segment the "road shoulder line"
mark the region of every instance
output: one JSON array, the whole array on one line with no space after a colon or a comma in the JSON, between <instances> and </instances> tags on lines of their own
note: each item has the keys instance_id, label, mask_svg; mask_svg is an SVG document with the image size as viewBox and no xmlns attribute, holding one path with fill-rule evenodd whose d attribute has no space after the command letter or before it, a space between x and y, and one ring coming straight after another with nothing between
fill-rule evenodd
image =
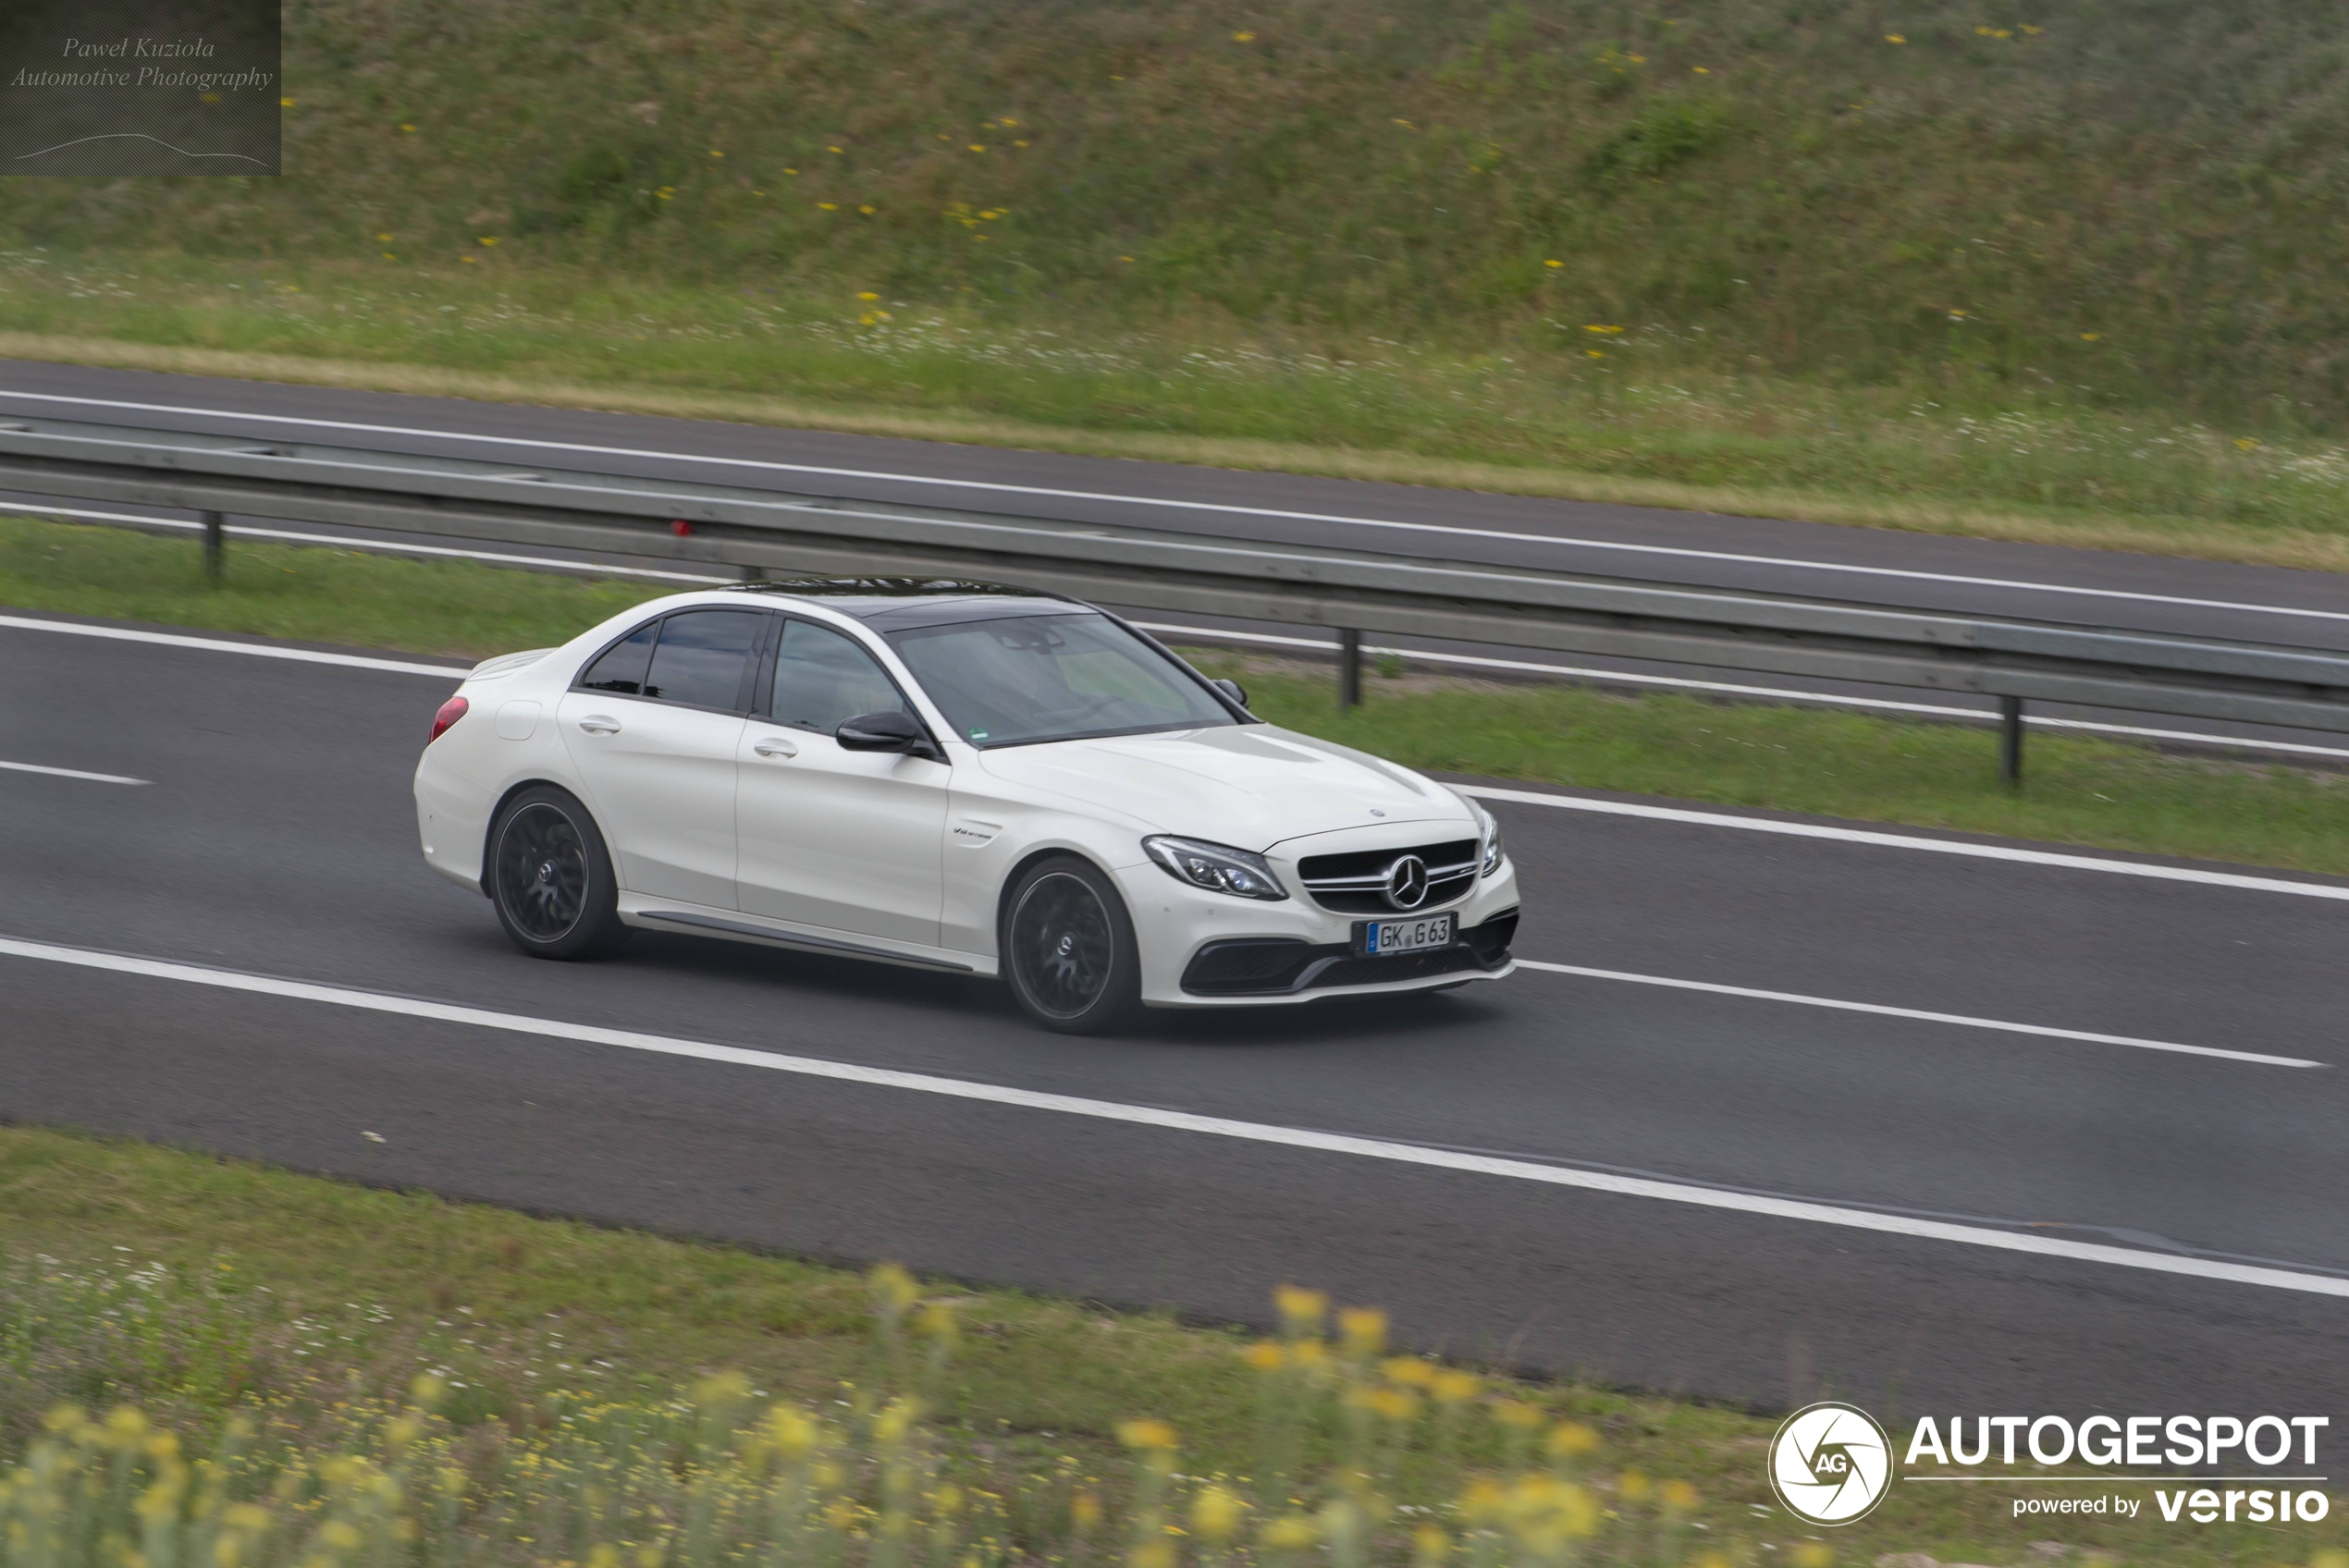
<instances>
[{"instance_id":1,"label":"road shoulder line","mask_svg":"<svg viewBox=\"0 0 2349 1568\"><path fill-rule=\"evenodd\" d=\"M2033 865L2123 875L2210 886L2349 901L2349 886L2128 861L1998 844L1926 838L1892 832L1529 790L1481 784L1455 783L1450 787L1479 799L1714 827L1931 852Z\"/></svg>"},{"instance_id":2,"label":"road shoulder line","mask_svg":"<svg viewBox=\"0 0 2349 1568\"><path fill-rule=\"evenodd\" d=\"M475 1027L1115 1122L1718 1210L2228 1283L2349 1298L2349 1277L2181 1256L1587 1170L988 1084L495 1011L490 1010L0 937L0 955Z\"/></svg>"},{"instance_id":3,"label":"road shoulder line","mask_svg":"<svg viewBox=\"0 0 2349 1568\"><path fill-rule=\"evenodd\" d=\"M75 635L204 651L223 652L290 661L438 677L460 682L468 673L469 667L437 665L226 639L150 631L124 627L48 620L0 613L0 628Z\"/></svg>"},{"instance_id":4,"label":"road shoulder line","mask_svg":"<svg viewBox=\"0 0 2349 1568\"><path fill-rule=\"evenodd\" d=\"M1525 959L1519 956L1515 962L1520 969L1755 1000L1761 1000L2091 1044L2104 1044L2296 1069L2321 1069L2331 1065L2318 1060L1990 1019Z\"/></svg>"}]
</instances>

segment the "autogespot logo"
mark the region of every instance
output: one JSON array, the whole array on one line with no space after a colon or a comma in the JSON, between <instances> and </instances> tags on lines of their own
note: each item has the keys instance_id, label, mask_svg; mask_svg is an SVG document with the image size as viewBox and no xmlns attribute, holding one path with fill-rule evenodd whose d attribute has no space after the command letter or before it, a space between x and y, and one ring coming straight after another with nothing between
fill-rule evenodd
<instances>
[{"instance_id":1,"label":"autogespot logo","mask_svg":"<svg viewBox=\"0 0 2349 1568\"><path fill-rule=\"evenodd\" d=\"M1839 1525L1856 1522L1876 1508L1889 1488L1893 1465L1890 1443L1882 1427L1865 1412L1849 1404L1823 1401L1793 1413L1777 1429L1768 1449L1767 1464L1772 1488L1782 1504L1799 1518L1817 1525Z\"/></svg>"}]
</instances>

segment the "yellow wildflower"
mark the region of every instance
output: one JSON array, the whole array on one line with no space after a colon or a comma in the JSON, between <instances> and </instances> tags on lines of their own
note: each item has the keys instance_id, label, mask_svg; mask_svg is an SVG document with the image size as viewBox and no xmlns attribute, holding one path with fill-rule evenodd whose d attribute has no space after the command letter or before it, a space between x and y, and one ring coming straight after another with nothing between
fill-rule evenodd
<instances>
[{"instance_id":1,"label":"yellow wildflower","mask_svg":"<svg viewBox=\"0 0 2349 1568\"><path fill-rule=\"evenodd\" d=\"M1260 1532L1260 1538L1266 1549L1275 1550L1295 1550L1312 1545L1318 1535L1318 1527L1314 1520L1303 1515L1290 1514L1268 1521Z\"/></svg>"},{"instance_id":2,"label":"yellow wildflower","mask_svg":"<svg viewBox=\"0 0 2349 1568\"><path fill-rule=\"evenodd\" d=\"M1436 1399L1447 1403L1459 1403L1474 1397L1480 1387L1479 1379L1471 1374L1446 1369L1436 1372L1432 1379L1431 1390Z\"/></svg>"},{"instance_id":3,"label":"yellow wildflower","mask_svg":"<svg viewBox=\"0 0 2349 1568\"><path fill-rule=\"evenodd\" d=\"M1593 1451L1599 1446L1599 1436L1589 1427L1574 1422L1560 1423L1552 1430L1546 1440L1547 1451L1555 1457L1577 1457Z\"/></svg>"},{"instance_id":4,"label":"yellow wildflower","mask_svg":"<svg viewBox=\"0 0 2349 1568\"><path fill-rule=\"evenodd\" d=\"M1127 1447L1138 1450L1172 1450L1175 1443L1175 1435L1172 1427L1163 1422L1153 1420L1132 1420L1117 1424L1116 1431L1119 1440Z\"/></svg>"},{"instance_id":5,"label":"yellow wildflower","mask_svg":"<svg viewBox=\"0 0 2349 1568\"><path fill-rule=\"evenodd\" d=\"M1276 1307L1285 1323L1292 1332L1318 1331L1328 1310L1328 1297L1324 1292L1285 1284L1276 1290L1274 1296Z\"/></svg>"},{"instance_id":6,"label":"yellow wildflower","mask_svg":"<svg viewBox=\"0 0 2349 1568\"><path fill-rule=\"evenodd\" d=\"M1220 1544L1230 1539L1236 1531L1241 1511L1240 1500L1220 1486L1210 1485L1199 1493L1193 1505L1192 1521L1201 1537L1211 1543Z\"/></svg>"},{"instance_id":7,"label":"yellow wildflower","mask_svg":"<svg viewBox=\"0 0 2349 1568\"><path fill-rule=\"evenodd\" d=\"M1339 1316L1340 1331L1348 1354L1365 1357L1374 1355L1383 1349L1388 1325L1387 1315L1382 1310L1372 1307L1345 1309Z\"/></svg>"}]
</instances>

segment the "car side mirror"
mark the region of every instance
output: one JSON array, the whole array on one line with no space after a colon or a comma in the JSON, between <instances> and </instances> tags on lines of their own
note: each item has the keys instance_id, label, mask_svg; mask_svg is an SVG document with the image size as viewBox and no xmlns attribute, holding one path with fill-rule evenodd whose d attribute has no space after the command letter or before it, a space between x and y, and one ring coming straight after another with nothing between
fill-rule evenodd
<instances>
[{"instance_id":1,"label":"car side mirror","mask_svg":"<svg viewBox=\"0 0 2349 1568\"><path fill-rule=\"evenodd\" d=\"M1245 709L1249 705L1246 690L1237 682L1228 679L1216 679L1210 683Z\"/></svg>"},{"instance_id":2,"label":"car side mirror","mask_svg":"<svg viewBox=\"0 0 2349 1568\"><path fill-rule=\"evenodd\" d=\"M919 725L911 716L894 710L874 712L845 719L838 728L833 738L842 750L861 752L903 753L935 757L935 751Z\"/></svg>"}]
</instances>

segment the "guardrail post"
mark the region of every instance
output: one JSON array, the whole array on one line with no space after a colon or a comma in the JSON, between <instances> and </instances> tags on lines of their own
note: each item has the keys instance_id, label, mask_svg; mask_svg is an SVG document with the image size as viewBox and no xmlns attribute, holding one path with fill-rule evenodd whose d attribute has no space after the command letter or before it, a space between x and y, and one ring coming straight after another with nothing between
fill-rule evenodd
<instances>
[{"instance_id":1,"label":"guardrail post","mask_svg":"<svg viewBox=\"0 0 2349 1568\"><path fill-rule=\"evenodd\" d=\"M1360 634L1359 631L1347 629L1339 631L1339 705L1341 710L1349 710L1360 704L1361 667Z\"/></svg>"},{"instance_id":2,"label":"guardrail post","mask_svg":"<svg viewBox=\"0 0 2349 1568\"><path fill-rule=\"evenodd\" d=\"M2023 704L2019 697L2001 695L1998 699L2000 725L2000 778L2009 788L2019 788L2022 778L2023 747Z\"/></svg>"},{"instance_id":3,"label":"guardrail post","mask_svg":"<svg viewBox=\"0 0 2349 1568\"><path fill-rule=\"evenodd\" d=\"M201 513L203 527L203 553L204 575L211 585L218 585L223 576L225 534L223 513L208 510Z\"/></svg>"}]
</instances>

